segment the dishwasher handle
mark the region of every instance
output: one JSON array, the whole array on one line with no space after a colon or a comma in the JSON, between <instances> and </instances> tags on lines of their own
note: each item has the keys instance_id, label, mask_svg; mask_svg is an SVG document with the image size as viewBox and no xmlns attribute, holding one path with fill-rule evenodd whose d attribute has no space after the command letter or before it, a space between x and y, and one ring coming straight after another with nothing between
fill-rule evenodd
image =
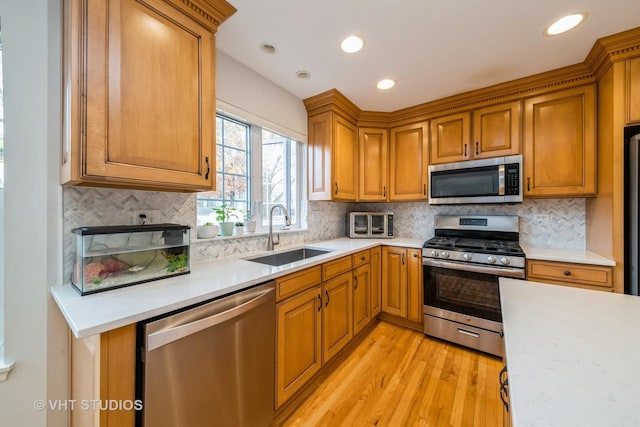
<instances>
[{"instance_id":1,"label":"dishwasher handle","mask_svg":"<svg viewBox=\"0 0 640 427\"><path fill-rule=\"evenodd\" d=\"M208 328L222 323L228 320L243 314L262 304L270 298L270 294L275 292L274 288L269 288L254 298L242 304L220 313L195 321L167 329L152 333L147 336L147 353L170 343Z\"/></svg>"}]
</instances>

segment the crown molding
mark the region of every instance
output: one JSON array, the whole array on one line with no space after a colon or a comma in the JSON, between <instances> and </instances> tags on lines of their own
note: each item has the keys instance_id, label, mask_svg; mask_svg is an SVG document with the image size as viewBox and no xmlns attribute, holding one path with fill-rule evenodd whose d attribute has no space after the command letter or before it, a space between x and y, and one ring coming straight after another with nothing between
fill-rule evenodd
<instances>
[{"instance_id":1,"label":"crown molding","mask_svg":"<svg viewBox=\"0 0 640 427\"><path fill-rule=\"evenodd\" d=\"M235 13L237 9L225 0L169 0L178 8L200 22L205 26L216 33L218 26Z\"/></svg>"},{"instance_id":2,"label":"crown molding","mask_svg":"<svg viewBox=\"0 0 640 427\"><path fill-rule=\"evenodd\" d=\"M635 56L640 56L640 27L598 39L587 56L584 62L593 72L598 80L614 62L622 61Z\"/></svg>"},{"instance_id":3,"label":"crown molding","mask_svg":"<svg viewBox=\"0 0 640 427\"><path fill-rule=\"evenodd\" d=\"M321 113L327 111L334 111L356 122L360 116L361 110L352 102L336 89L331 89L317 95L304 99L303 102L308 114L311 115Z\"/></svg>"}]
</instances>

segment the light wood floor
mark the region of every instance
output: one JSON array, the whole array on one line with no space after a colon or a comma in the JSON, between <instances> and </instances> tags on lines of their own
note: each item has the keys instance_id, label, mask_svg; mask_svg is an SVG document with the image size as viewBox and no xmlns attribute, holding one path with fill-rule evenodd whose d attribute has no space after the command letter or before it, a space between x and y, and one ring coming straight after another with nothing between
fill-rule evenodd
<instances>
[{"instance_id":1,"label":"light wood floor","mask_svg":"<svg viewBox=\"0 0 640 427\"><path fill-rule=\"evenodd\" d=\"M500 400L498 376L502 365L501 359L426 337L421 333L380 321L370 333L341 364L286 421L285 426L437 426L478 426L497 427L502 425L502 405Z\"/></svg>"}]
</instances>

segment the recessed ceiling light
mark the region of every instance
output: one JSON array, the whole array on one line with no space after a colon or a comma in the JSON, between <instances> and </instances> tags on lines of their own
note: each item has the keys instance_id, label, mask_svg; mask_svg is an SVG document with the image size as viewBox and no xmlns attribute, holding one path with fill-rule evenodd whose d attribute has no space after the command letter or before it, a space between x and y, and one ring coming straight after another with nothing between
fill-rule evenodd
<instances>
[{"instance_id":1,"label":"recessed ceiling light","mask_svg":"<svg viewBox=\"0 0 640 427\"><path fill-rule=\"evenodd\" d=\"M360 37L354 36L349 36L343 40L341 44L341 48L344 52L349 53L354 53L359 51L362 49L364 42Z\"/></svg>"},{"instance_id":2,"label":"recessed ceiling light","mask_svg":"<svg viewBox=\"0 0 640 427\"><path fill-rule=\"evenodd\" d=\"M296 72L296 76L300 79L309 79L311 76L310 72L309 72L305 70L301 70Z\"/></svg>"},{"instance_id":3,"label":"recessed ceiling light","mask_svg":"<svg viewBox=\"0 0 640 427\"><path fill-rule=\"evenodd\" d=\"M260 44L260 49L266 53L272 54L276 52L276 48L274 44L269 42L264 42Z\"/></svg>"},{"instance_id":4,"label":"recessed ceiling light","mask_svg":"<svg viewBox=\"0 0 640 427\"><path fill-rule=\"evenodd\" d=\"M545 31L545 35L557 35L568 31L574 28L580 24L586 17L586 13L583 12L567 15L557 20L548 27Z\"/></svg>"},{"instance_id":5,"label":"recessed ceiling light","mask_svg":"<svg viewBox=\"0 0 640 427\"><path fill-rule=\"evenodd\" d=\"M377 83L377 88L381 90L387 90L395 86L395 81L391 79L383 79Z\"/></svg>"}]
</instances>

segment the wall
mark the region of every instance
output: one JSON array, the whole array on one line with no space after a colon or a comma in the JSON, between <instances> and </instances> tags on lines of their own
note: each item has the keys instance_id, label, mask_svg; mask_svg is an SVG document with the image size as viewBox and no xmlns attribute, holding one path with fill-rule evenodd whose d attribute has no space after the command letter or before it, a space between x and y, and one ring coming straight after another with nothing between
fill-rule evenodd
<instances>
[{"instance_id":1,"label":"wall","mask_svg":"<svg viewBox=\"0 0 640 427\"><path fill-rule=\"evenodd\" d=\"M5 124L5 269L5 357L16 362L6 382L0 383L0 423L4 426L66 426L66 411L38 411L33 408L35 400L63 399L68 396L67 367L67 328L49 293L49 286L60 283L62 260L60 188L58 184L61 124L60 21L61 0L0 0L0 15L2 22Z\"/></svg>"},{"instance_id":2,"label":"wall","mask_svg":"<svg viewBox=\"0 0 640 427\"><path fill-rule=\"evenodd\" d=\"M544 247L585 249L585 199L525 199L524 203L509 205L471 205L449 206L430 206L426 202L370 204L353 204L352 209L379 211L389 211L394 213L394 225L397 236L419 238L425 240L433 236L434 232L434 217L438 214L446 215L471 214L516 215L520 217L520 244L535 247ZM549 221L537 219L536 214L549 214Z\"/></svg>"}]
</instances>

